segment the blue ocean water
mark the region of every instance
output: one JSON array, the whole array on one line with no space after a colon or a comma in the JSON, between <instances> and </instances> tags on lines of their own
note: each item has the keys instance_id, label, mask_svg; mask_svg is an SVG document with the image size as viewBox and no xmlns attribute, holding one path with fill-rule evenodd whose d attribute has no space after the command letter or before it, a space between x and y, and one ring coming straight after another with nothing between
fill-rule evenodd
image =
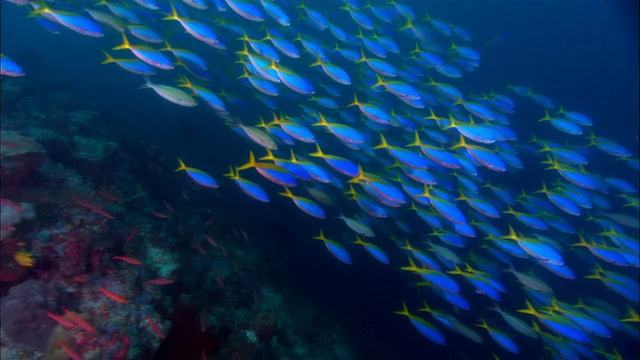
<instances>
[{"instance_id":1,"label":"blue ocean water","mask_svg":"<svg viewBox=\"0 0 640 360\"><path fill-rule=\"evenodd\" d=\"M433 17L464 27L473 35L472 46L482 54L478 69L450 82L466 94L485 94L493 90L516 97L504 87L508 84L528 86L569 109L587 114L594 120L593 133L613 140L631 150L633 158L638 157L638 4L633 2L583 1L438 1L427 4L416 0L404 2L421 18L426 11ZM441 328L448 341L447 346L438 346L427 340L409 324L406 318L394 314L404 300L411 304L412 314L429 291L415 287L415 280L399 268L407 261L392 242L383 243L396 265L384 268L363 251L352 251L354 266L346 267L309 239L320 227L338 234L344 229L334 210L322 224L294 208L289 200L276 195L282 188L262 180L261 185L273 196L270 204L255 202L226 184L214 196L204 195L204 200L230 218L240 219L250 234L268 233L260 244L254 244L258 253L268 252L278 266L277 279L269 279L314 304L343 327L358 359L489 358L495 353L506 359L509 355L483 333L484 344L476 344ZM104 58L100 51L110 49L118 43L117 33L96 39L65 31L58 35L47 33L26 15L26 9L6 2L2 4L2 53L9 56L27 70L29 81L41 92L71 91L83 97L92 109L101 113L115 132L147 142L168 158L182 157L221 180L231 164L246 162L249 143L237 136L204 105L189 110L164 101L148 90L138 90L143 78L116 69L114 65L99 65ZM270 117L271 111L264 109L247 89L237 84L227 65L235 61L234 49L213 54L209 60L222 64L219 69L212 65L217 91L226 89L238 97L237 113L254 125L258 116ZM514 173L485 175L513 189L539 190L541 183L552 179L548 171L536 163ZM510 125L523 143L530 139L532 125L542 116L539 105L519 100ZM611 159L592 148L584 150L590 161L590 171L604 176L623 178L638 186L637 173L622 166L609 167ZM545 280L556 290L558 298L565 296L572 302L574 292L589 294L604 289L599 281L579 279L568 281L547 276ZM450 310L451 314L472 328L491 301L476 294L469 286L466 291L473 300L473 311ZM613 339L606 339L606 351L614 347L630 358L639 352L633 335L617 334ZM547 354L539 342L517 336L522 358L541 358ZM173 26L175 41L199 50L206 48L179 31L176 24L162 23L155 26ZM544 131L536 130L536 136L563 144L568 137L549 125ZM507 292L500 305L513 311L523 307L522 294L512 296ZM280 112L294 112L298 104L307 100L297 94L287 93L291 100L281 105ZM304 64L291 64L293 71L311 78L324 76ZM351 215L358 209L353 202L337 198L335 209ZM409 225L420 230L408 235L415 243L424 239L425 229L416 217ZM433 308L450 308L449 304L432 294L427 300ZM388 222L374 225L386 236L399 232ZM175 74L165 73L153 77L154 82L175 83ZM307 4L327 15L334 9L333 4ZM599 296L618 305L626 303L610 291ZM330 20L347 27L350 20L343 12ZM592 268L577 261L576 273L586 275ZM314 34L321 41L333 43L328 33ZM398 40L403 49L414 47L409 39ZM345 234L334 239L345 244L352 239ZM332 142L326 149L347 153ZM605 340L597 340L591 346L597 349ZM574 225L580 228L582 220L571 219ZM427 313L418 313L422 317L434 323Z\"/></svg>"}]
</instances>

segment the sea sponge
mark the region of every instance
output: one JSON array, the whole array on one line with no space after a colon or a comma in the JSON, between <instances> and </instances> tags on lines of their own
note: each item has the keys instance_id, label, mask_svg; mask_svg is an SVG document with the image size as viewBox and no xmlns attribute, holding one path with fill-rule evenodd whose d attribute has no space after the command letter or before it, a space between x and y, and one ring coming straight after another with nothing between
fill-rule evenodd
<instances>
[{"instance_id":1,"label":"sea sponge","mask_svg":"<svg viewBox=\"0 0 640 360\"><path fill-rule=\"evenodd\" d=\"M10 289L8 295L0 300L0 320L2 331L15 345L37 351L44 351L56 322L45 315L49 312L56 312L58 307L58 293L52 284L38 280L29 280Z\"/></svg>"}]
</instances>

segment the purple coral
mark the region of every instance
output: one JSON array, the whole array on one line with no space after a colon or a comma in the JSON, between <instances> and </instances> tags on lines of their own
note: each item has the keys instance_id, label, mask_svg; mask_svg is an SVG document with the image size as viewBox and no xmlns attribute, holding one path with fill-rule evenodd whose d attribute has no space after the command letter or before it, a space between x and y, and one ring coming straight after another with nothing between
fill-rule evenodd
<instances>
[{"instance_id":1,"label":"purple coral","mask_svg":"<svg viewBox=\"0 0 640 360\"><path fill-rule=\"evenodd\" d=\"M55 312L57 307L58 293L52 284L37 280L29 280L10 289L8 295L1 300L0 311L0 319L2 330L7 337L16 345L32 350L41 351L45 349L53 328L56 324L53 320L46 316L47 312Z\"/></svg>"}]
</instances>

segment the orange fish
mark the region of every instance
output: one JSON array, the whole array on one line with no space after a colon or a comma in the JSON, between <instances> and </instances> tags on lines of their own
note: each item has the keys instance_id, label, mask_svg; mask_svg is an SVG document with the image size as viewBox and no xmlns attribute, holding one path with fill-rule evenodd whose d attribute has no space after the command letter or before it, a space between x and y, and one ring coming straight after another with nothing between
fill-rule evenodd
<instances>
[{"instance_id":1,"label":"orange fish","mask_svg":"<svg viewBox=\"0 0 640 360\"><path fill-rule=\"evenodd\" d=\"M64 327L68 329L74 329L76 326L76 324L68 319L62 316L53 314L49 312L45 315L59 323Z\"/></svg>"},{"instance_id":2,"label":"orange fish","mask_svg":"<svg viewBox=\"0 0 640 360\"><path fill-rule=\"evenodd\" d=\"M170 284L175 282L174 280L163 278L160 278L151 280L145 282L146 284L155 285L165 285Z\"/></svg>"},{"instance_id":3,"label":"orange fish","mask_svg":"<svg viewBox=\"0 0 640 360\"><path fill-rule=\"evenodd\" d=\"M67 316L81 328L89 332L95 334L97 330L82 317L80 315L65 309L65 315Z\"/></svg>"},{"instance_id":4,"label":"orange fish","mask_svg":"<svg viewBox=\"0 0 640 360\"><path fill-rule=\"evenodd\" d=\"M100 291L105 295L115 301L121 303L127 303L127 301L123 295L111 292L103 288L100 288L99 291Z\"/></svg>"},{"instance_id":5,"label":"orange fish","mask_svg":"<svg viewBox=\"0 0 640 360\"><path fill-rule=\"evenodd\" d=\"M112 259L123 261L130 264L135 265L142 265L143 263L135 258L122 256L113 256Z\"/></svg>"}]
</instances>

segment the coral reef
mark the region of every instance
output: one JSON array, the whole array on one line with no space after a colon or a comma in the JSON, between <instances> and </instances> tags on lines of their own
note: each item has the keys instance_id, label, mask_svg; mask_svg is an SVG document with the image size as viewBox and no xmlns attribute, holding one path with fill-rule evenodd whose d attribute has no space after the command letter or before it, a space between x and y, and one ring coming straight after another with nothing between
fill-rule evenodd
<instances>
[{"instance_id":1,"label":"coral reef","mask_svg":"<svg viewBox=\"0 0 640 360\"><path fill-rule=\"evenodd\" d=\"M36 218L36 212L33 205L25 202L17 204L11 200L5 199L0 199L0 240L7 238L13 233L17 224L22 220L32 220Z\"/></svg>"},{"instance_id":2,"label":"coral reef","mask_svg":"<svg viewBox=\"0 0 640 360\"><path fill-rule=\"evenodd\" d=\"M55 322L46 316L47 313L57 311L59 294L52 284L37 280L29 280L11 288L8 295L1 299L0 312L1 328L5 335L16 345L32 350L40 351L44 350L54 326Z\"/></svg>"}]
</instances>

